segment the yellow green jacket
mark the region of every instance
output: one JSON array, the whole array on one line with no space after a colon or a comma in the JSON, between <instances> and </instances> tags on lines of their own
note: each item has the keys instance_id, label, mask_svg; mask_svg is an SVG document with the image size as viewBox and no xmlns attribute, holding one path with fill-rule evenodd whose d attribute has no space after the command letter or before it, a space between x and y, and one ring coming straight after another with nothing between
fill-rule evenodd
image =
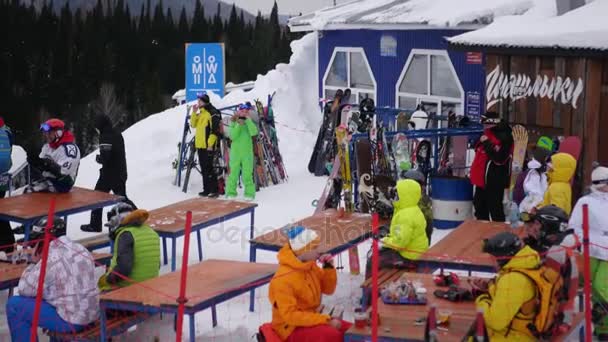
<instances>
[{"instance_id":1,"label":"yellow green jacket","mask_svg":"<svg viewBox=\"0 0 608 342\"><path fill-rule=\"evenodd\" d=\"M337 276L335 268L320 268L315 261L303 262L296 257L287 243L278 253L279 268L272 279L269 286L269 299L272 306L272 327L282 340L286 340L296 327L311 327L317 325L326 324L330 321L330 316L316 312L320 305L323 294L333 294L337 284Z\"/></svg>"},{"instance_id":2,"label":"yellow green jacket","mask_svg":"<svg viewBox=\"0 0 608 342\"><path fill-rule=\"evenodd\" d=\"M221 118L213 116L207 108L203 107L199 107L198 110L193 112L190 119L190 126L196 130L195 135L195 147L198 149L206 149L209 147L214 147L218 138L216 133L219 128L219 124L221 124Z\"/></svg>"},{"instance_id":3,"label":"yellow green jacket","mask_svg":"<svg viewBox=\"0 0 608 342\"><path fill-rule=\"evenodd\" d=\"M521 313L522 306L534 298L536 294L536 286L533 281L523 274L511 271L515 269L534 269L539 267L541 263L538 253L528 246L525 246L500 270L496 279L489 286L489 293L479 296L476 301L477 308L482 309L489 336L492 342L508 341L531 342L536 340L525 327L535 316L535 312Z\"/></svg>"},{"instance_id":4,"label":"yellow green jacket","mask_svg":"<svg viewBox=\"0 0 608 342\"><path fill-rule=\"evenodd\" d=\"M557 206L564 210L569 216L572 208L571 196L572 196L571 184L570 182L576 170L576 160L570 154L564 153L557 153L551 157L552 168L548 170L547 174L549 183L547 190L545 193L543 202L538 206L541 207L551 205Z\"/></svg>"},{"instance_id":5,"label":"yellow green jacket","mask_svg":"<svg viewBox=\"0 0 608 342\"><path fill-rule=\"evenodd\" d=\"M423 214L418 205L421 198L421 189L419 184L413 180L408 179L398 181L396 186L399 199L394 204L394 213L391 222L389 235L382 240L385 247L391 248L399 251L402 257L412 260L418 259L420 255L428 250L429 244L426 232L426 226L427 222Z\"/></svg>"}]
</instances>

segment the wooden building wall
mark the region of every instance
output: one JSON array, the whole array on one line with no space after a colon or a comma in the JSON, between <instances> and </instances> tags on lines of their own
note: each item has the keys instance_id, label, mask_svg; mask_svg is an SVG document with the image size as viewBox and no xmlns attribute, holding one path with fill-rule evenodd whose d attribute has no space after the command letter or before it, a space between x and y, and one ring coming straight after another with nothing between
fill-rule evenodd
<instances>
[{"instance_id":1,"label":"wooden building wall","mask_svg":"<svg viewBox=\"0 0 608 342\"><path fill-rule=\"evenodd\" d=\"M583 148L577 172L575 195L580 195L584 186L589 185L592 164L595 160L608 166L608 58L592 58L545 56L508 55L489 55L486 59L486 77L499 66L502 72L507 75L529 75L533 85L538 75L550 79L560 77L564 80L567 76L573 81L583 80L584 89L574 107L573 103L562 103L560 96L553 98L529 96L514 100L509 96L503 97L501 101L486 109L499 112L503 118L507 118L512 124L524 124L530 132L530 143L534 144L540 135L561 135L566 136L575 135L580 137L583 143ZM486 78L486 104L492 98Z\"/></svg>"}]
</instances>

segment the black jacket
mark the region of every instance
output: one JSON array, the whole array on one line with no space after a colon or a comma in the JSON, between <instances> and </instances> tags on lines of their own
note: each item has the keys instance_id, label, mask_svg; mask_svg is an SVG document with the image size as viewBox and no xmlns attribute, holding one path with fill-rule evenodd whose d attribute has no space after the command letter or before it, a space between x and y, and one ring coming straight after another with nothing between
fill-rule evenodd
<instances>
[{"instance_id":1,"label":"black jacket","mask_svg":"<svg viewBox=\"0 0 608 342\"><path fill-rule=\"evenodd\" d=\"M124 141L122 134L114 129L110 120L106 115L98 115L95 119L95 127L100 131L100 154L97 161L103 165L100 171L100 177L123 181L127 181L127 167Z\"/></svg>"},{"instance_id":2,"label":"black jacket","mask_svg":"<svg viewBox=\"0 0 608 342\"><path fill-rule=\"evenodd\" d=\"M488 139L483 144L485 150L489 157L486 172L486 188L490 191L501 191L510 186L511 166L514 142L511 129L505 121L501 121L500 123L490 129L491 133L500 141L500 148L497 149Z\"/></svg>"}]
</instances>

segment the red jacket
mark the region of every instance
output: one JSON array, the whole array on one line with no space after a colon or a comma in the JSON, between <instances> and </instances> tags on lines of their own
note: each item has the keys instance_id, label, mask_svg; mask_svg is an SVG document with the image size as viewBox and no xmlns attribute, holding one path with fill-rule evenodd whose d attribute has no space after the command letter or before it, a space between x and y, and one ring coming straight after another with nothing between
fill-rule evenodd
<instances>
[{"instance_id":1,"label":"red jacket","mask_svg":"<svg viewBox=\"0 0 608 342\"><path fill-rule=\"evenodd\" d=\"M470 178L472 184L478 187L485 188L486 184L486 175L488 164L490 160L499 165L502 165L508 161L512 154L513 147L512 145L510 151L501 151L503 147L501 142L490 128L484 130L484 134L488 139L483 143L479 141L476 145L475 150L475 156L471 166Z\"/></svg>"}]
</instances>

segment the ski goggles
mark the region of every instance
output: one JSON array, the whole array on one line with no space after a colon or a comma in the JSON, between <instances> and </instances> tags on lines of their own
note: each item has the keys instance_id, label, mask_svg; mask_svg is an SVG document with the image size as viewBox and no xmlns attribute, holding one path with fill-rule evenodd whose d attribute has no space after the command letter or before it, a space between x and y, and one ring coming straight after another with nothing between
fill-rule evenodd
<instances>
[{"instance_id":1,"label":"ski goggles","mask_svg":"<svg viewBox=\"0 0 608 342\"><path fill-rule=\"evenodd\" d=\"M40 131L47 133L51 131L52 129L52 128L49 124L45 123L42 123L40 127Z\"/></svg>"},{"instance_id":2,"label":"ski goggles","mask_svg":"<svg viewBox=\"0 0 608 342\"><path fill-rule=\"evenodd\" d=\"M608 184L608 179L605 179L601 180L595 180L591 182L594 185Z\"/></svg>"},{"instance_id":3,"label":"ski goggles","mask_svg":"<svg viewBox=\"0 0 608 342\"><path fill-rule=\"evenodd\" d=\"M201 91L203 92L197 92L196 95L198 99L199 97L199 99L203 97L203 96L208 94L207 93L206 91Z\"/></svg>"},{"instance_id":4,"label":"ski goggles","mask_svg":"<svg viewBox=\"0 0 608 342\"><path fill-rule=\"evenodd\" d=\"M248 105L246 104L241 104L238 106L238 110L246 110L250 109Z\"/></svg>"}]
</instances>

